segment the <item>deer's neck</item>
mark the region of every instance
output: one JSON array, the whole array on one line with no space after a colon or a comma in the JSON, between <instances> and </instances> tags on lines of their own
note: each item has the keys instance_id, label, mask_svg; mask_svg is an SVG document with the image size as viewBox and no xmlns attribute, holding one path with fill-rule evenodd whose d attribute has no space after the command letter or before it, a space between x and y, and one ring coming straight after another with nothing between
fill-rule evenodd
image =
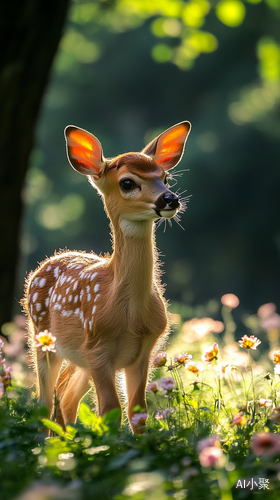
<instances>
[{"instance_id":1,"label":"deer's neck","mask_svg":"<svg viewBox=\"0 0 280 500\"><path fill-rule=\"evenodd\" d=\"M153 287L156 258L156 254L155 241L152 221L140 221L136 223L128 223L124 221L118 226L113 228L113 253L111 263L113 269L114 279L117 289L127 297L143 305L149 296Z\"/></svg>"}]
</instances>

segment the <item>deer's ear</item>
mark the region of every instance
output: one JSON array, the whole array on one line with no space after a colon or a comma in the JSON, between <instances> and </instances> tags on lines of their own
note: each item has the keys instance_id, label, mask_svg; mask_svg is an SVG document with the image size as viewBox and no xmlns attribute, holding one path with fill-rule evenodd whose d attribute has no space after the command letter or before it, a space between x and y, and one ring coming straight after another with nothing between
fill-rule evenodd
<instances>
[{"instance_id":1,"label":"deer's ear","mask_svg":"<svg viewBox=\"0 0 280 500\"><path fill-rule=\"evenodd\" d=\"M186 141L192 125L188 121L184 121L168 129L156 138L145 147L142 152L149 156L151 156L157 164L161 166L166 171L172 169L178 164L182 157Z\"/></svg>"},{"instance_id":2,"label":"deer's ear","mask_svg":"<svg viewBox=\"0 0 280 500\"><path fill-rule=\"evenodd\" d=\"M88 175L93 176L94 180L99 180L103 173L105 165L105 161L101 144L95 136L88 132L80 128L73 126L67 126L65 129L65 133L67 156L71 166L78 172L84 175Z\"/></svg>"}]
</instances>

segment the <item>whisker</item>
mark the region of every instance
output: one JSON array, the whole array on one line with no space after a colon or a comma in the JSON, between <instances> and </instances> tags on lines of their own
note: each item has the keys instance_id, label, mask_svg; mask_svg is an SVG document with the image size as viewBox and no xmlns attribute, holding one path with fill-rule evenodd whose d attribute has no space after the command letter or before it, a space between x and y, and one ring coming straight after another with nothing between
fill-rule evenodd
<instances>
[{"instance_id":1,"label":"whisker","mask_svg":"<svg viewBox=\"0 0 280 500\"><path fill-rule=\"evenodd\" d=\"M181 225L179 221L180 221L180 219L178 215L177 214L174 216L174 220L179 227L183 230L185 231L185 228Z\"/></svg>"}]
</instances>

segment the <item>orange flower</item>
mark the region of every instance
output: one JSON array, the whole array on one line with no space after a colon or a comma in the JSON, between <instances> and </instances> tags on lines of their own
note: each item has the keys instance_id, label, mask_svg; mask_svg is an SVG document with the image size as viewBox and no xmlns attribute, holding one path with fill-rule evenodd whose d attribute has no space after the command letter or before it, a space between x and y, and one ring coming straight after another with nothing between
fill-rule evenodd
<instances>
[{"instance_id":1,"label":"orange flower","mask_svg":"<svg viewBox=\"0 0 280 500\"><path fill-rule=\"evenodd\" d=\"M261 406L271 406L272 404L272 400L263 398L261 398L258 400L258 404Z\"/></svg>"},{"instance_id":2,"label":"orange flower","mask_svg":"<svg viewBox=\"0 0 280 500\"><path fill-rule=\"evenodd\" d=\"M35 343L37 348L41 347L43 351L47 351L56 352L55 345L56 337L51 334L48 330L44 330L44 332L40 332L36 335L35 336Z\"/></svg>"},{"instance_id":3,"label":"orange flower","mask_svg":"<svg viewBox=\"0 0 280 500\"><path fill-rule=\"evenodd\" d=\"M240 425L244 425L247 421L247 420L246 416L240 413L238 414L236 414L233 419L232 426Z\"/></svg>"},{"instance_id":4,"label":"orange flower","mask_svg":"<svg viewBox=\"0 0 280 500\"><path fill-rule=\"evenodd\" d=\"M257 337L253 336L248 337L247 335L244 335L240 341L238 341L238 342L241 348L242 346L243 348L256 350L256 349L259 345L261 342Z\"/></svg>"},{"instance_id":5,"label":"orange flower","mask_svg":"<svg viewBox=\"0 0 280 500\"><path fill-rule=\"evenodd\" d=\"M184 364L192 358L192 355L185 353L181 354L176 354L174 358L174 362L180 364Z\"/></svg>"},{"instance_id":6,"label":"orange flower","mask_svg":"<svg viewBox=\"0 0 280 500\"><path fill-rule=\"evenodd\" d=\"M217 360L219 351L219 347L217 343L213 343L212 347L210 347L203 353L202 357L202 361L207 362L205 363L211 364L211 361L216 360Z\"/></svg>"},{"instance_id":7,"label":"orange flower","mask_svg":"<svg viewBox=\"0 0 280 500\"><path fill-rule=\"evenodd\" d=\"M238 307L239 303L239 300L237 296L231 293L227 294L226 294L221 297L221 303L226 306L232 309Z\"/></svg>"},{"instance_id":8,"label":"orange flower","mask_svg":"<svg viewBox=\"0 0 280 500\"><path fill-rule=\"evenodd\" d=\"M280 350L276 351L273 354L273 361L275 364L280 363Z\"/></svg>"},{"instance_id":9,"label":"orange flower","mask_svg":"<svg viewBox=\"0 0 280 500\"><path fill-rule=\"evenodd\" d=\"M185 365L185 366L187 370L192 372L195 373L199 373L201 371L195 363L196 362L190 362Z\"/></svg>"}]
</instances>

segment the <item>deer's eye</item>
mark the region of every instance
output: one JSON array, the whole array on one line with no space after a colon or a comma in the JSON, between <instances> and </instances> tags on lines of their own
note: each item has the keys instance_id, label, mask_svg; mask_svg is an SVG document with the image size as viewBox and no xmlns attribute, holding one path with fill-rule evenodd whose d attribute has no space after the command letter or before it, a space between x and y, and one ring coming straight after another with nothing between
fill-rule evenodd
<instances>
[{"instance_id":1,"label":"deer's eye","mask_svg":"<svg viewBox=\"0 0 280 500\"><path fill-rule=\"evenodd\" d=\"M128 191L133 189L136 185L134 181L130 179L124 179L120 181L120 186L123 191Z\"/></svg>"}]
</instances>

